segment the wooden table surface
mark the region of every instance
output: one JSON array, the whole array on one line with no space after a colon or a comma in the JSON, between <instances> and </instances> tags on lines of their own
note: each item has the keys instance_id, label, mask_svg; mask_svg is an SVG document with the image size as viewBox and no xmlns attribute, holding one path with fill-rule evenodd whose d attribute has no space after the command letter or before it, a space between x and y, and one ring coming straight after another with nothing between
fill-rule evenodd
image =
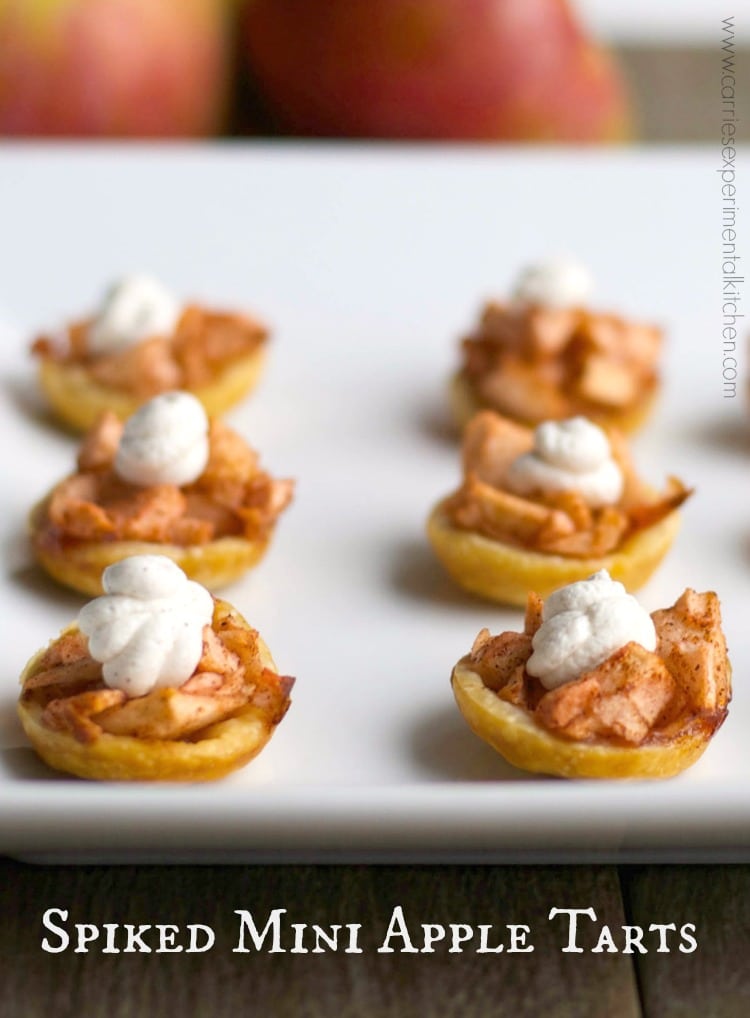
<instances>
[{"instance_id":1,"label":"wooden table surface","mask_svg":"<svg viewBox=\"0 0 750 1018\"><path fill-rule=\"evenodd\" d=\"M413 1016L622 1018L643 1015L655 1018L745 1018L750 1012L750 867L744 866L315 866L36 866L0 859L1 1018L123 1018L166 1015L231 1016L398 1018ZM60 935L43 927L42 916L51 907L68 911L65 929L74 934L74 923L201 924L215 931L215 945L205 953L101 953L97 951L46 953L41 946L46 935L51 946L60 946ZM450 952L447 943L437 944L433 953L404 953L405 939L390 939L394 953L380 953L394 910L400 904L412 945L421 947L421 923L494 925L489 948L506 941L503 953ZM314 942L305 932L301 944L309 952L292 954L291 924L317 924L331 935L331 924L361 924L358 955L343 950L311 952ZM247 954L233 951L239 942L239 910L248 911L260 931L273 909L285 908L284 953L271 952L269 939L257 951L246 938ZM688 955L678 949L690 943L667 931L668 952L658 953L658 934L643 937L649 953L625 954L623 926L694 925L697 949ZM581 918L577 942L583 953L563 952L568 940L568 917L548 918L552 908L594 908L597 923ZM507 953L506 924L528 925L533 952ZM592 951L605 923L618 951Z\"/></svg>"},{"instance_id":2,"label":"wooden table surface","mask_svg":"<svg viewBox=\"0 0 750 1018\"><path fill-rule=\"evenodd\" d=\"M411 1016L623 1018L746 1018L750 1013L750 866L231 866L33 866L0 857L0 1018L120 1018L181 1015L216 1018L261 1015L277 1018L407 1018ZM629 48L620 53L640 109L640 136L647 141L715 141L718 115L714 92L718 57L713 51ZM51 907L69 911L68 923L203 924L215 930L216 944L206 953L151 954L44 952L42 916ZM432 953L378 953L393 910L401 904L411 932L422 924L529 925L533 953L451 953L443 943ZM257 920L282 907L290 923L361 924L360 954L338 952L309 953L233 952L238 938L238 910L249 910ZM658 934L647 934L648 953L623 953L623 926L694 924L697 950L683 954L672 932L668 952L658 952ZM548 920L552 908L594 908L597 934L606 923L619 950L594 952L593 922L581 919L583 953L564 953L566 919ZM750 110L750 81L741 78L744 105ZM741 136L750 137L750 118L744 119Z\"/></svg>"}]
</instances>

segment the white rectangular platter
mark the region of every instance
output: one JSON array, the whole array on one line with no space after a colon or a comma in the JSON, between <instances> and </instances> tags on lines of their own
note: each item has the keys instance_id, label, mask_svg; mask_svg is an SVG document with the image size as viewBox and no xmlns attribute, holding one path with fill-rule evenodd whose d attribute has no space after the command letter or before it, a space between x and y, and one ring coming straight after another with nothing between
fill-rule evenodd
<instances>
[{"instance_id":1,"label":"white rectangular platter","mask_svg":"<svg viewBox=\"0 0 750 1018\"><path fill-rule=\"evenodd\" d=\"M0 689L0 851L43 858L272 859L537 859L750 857L750 717L748 616L750 581L750 453L744 336L736 354L741 385L732 399L723 390L720 159L717 151L581 151L245 145L220 147L0 147L2 460L2 685ZM696 487L673 552L640 596L649 610L672 603L687 585L719 591L734 668L735 692L728 720L700 762L681 778L661 783L571 783L517 773L469 732L453 703L448 674L480 629L518 628L520 615L465 596L442 573L425 544L424 521L430 505L458 482L457 446L446 430L446 382L457 361L457 343L487 296L506 294L519 268L543 255L571 251L590 266L597 281L596 305L658 322L667 330L663 395L649 426L634 443L644 473L657 483L670 472ZM109 281L133 269L155 273L186 298L257 311L274 326L269 367L257 392L230 417L276 475L298 478L297 496L264 563L225 593L265 637L281 670L297 677L293 706L269 747L246 770L208 787L96 785L52 775L27 748L15 714L18 675L27 658L76 615L82 601L47 581L31 564L23 526L29 506L72 467L76 442L53 427L36 392L27 341L35 331L89 310ZM748 174L735 183L748 199Z\"/></svg>"}]
</instances>

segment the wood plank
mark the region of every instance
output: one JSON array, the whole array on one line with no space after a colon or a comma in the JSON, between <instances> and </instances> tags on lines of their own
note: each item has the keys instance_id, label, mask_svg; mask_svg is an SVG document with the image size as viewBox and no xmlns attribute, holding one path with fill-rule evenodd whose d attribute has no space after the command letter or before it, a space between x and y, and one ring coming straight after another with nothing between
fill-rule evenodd
<instances>
[{"instance_id":1,"label":"wood plank","mask_svg":"<svg viewBox=\"0 0 750 1018\"><path fill-rule=\"evenodd\" d=\"M233 1016L248 1014L319 1018L403 1018L410 1015L514 1016L633 1018L640 1014L632 961L624 955L563 953L567 924L547 919L551 907L594 907L600 920L618 926L624 921L617 871L611 867L296 866L198 867L33 867L2 859L0 873L3 898L0 953L5 962L0 997L24 1018L100 1018L170 1014ZM41 916L50 906L69 910L68 930L75 923L202 923L216 930L215 947L204 954L156 954L44 953ZM266 948L238 954L239 920L234 910L248 910L260 929L275 908L286 908L286 922L321 925L360 923L359 954L345 953L341 941L337 953L272 953ZM436 944L434 953L380 953L394 908L401 904L409 935L421 947L421 923L494 925L488 947L505 939L505 923L530 925L533 953L478 953L467 944L463 953L450 953L449 944ZM308 929L301 943L310 949L315 945ZM281 945L291 949L294 938L286 932ZM389 944L398 950L405 942L394 939ZM588 931L580 942L592 946Z\"/></svg>"},{"instance_id":2,"label":"wood plank","mask_svg":"<svg viewBox=\"0 0 750 1018\"><path fill-rule=\"evenodd\" d=\"M750 1014L750 866L650 866L622 869L622 878L626 909L630 922L646 927L653 923L675 923L677 930L685 923L694 923L697 948L690 954L679 950L679 937L672 933L673 945L669 953L649 953L635 957L645 1017L650 1018L745 1018Z\"/></svg>"},{"instance_id":3,"label":"wood plank","mask_svg":"<svg viewBox=\"0 0 750 1018\"><path fill-rule=\"evenodd\" d=\"M665 142L710 142L718 147L719 128L721 119L721 95L717 84L721 71L720 11L716 10L716 44L710 47L621 45L616 52L627 78L636 112L636 135L639 140ZM746 73L738 73L736 82L737 110L746 110L750 104L750 79ZM737 140L747 142L750 138L750 121L741 115L737 127ZM740 70L748 65L748 46L737 44L736 65Z\"/></svg>"}]
</instances>

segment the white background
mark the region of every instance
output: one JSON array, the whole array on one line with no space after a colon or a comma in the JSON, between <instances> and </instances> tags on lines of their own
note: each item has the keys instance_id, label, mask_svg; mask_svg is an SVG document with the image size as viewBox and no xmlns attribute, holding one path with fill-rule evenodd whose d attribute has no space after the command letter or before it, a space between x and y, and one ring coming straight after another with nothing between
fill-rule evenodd
<instances>
[{"instance_id":1,"label":"white background","mask_svg":"<svg viewBox=\"0 0 750 1018\"><path fill-rule=\"evenodd\" d=\"M720 192L714 151L546 152L542 150L244 147L218 149L0 150L0 217L4 249L0 297L7 333L2 348L3 511L0 517L4 572L0 594L4 635L4 682L0 694L0 850L183 853L410 853L420 859L436 852L505 855L529 848L545 852L665 848L673 856L694 846L734 850L750 844L750 796L747 792L750 642L747 635L750 522L746 398L721 398ZM728 720L703 758L689 773L667 784L614 786L529 778L514 771L469 732L453 704L448 682L451 667L481 629L519 628L520 616L457 591L432 560L422 530L430 506L458 482L458 450L445 431L446 381L457 362L457 342L487 296L506 294L520 266L547 253L569 251L588 263L598 282L595 305L661 323L667 331L663 395L652 423L635 444L644 474L656 483L672 472L697 488L673 552L641 595L649 610L672 603L687 585L720 592L735 672L735 697ZM23 534L27 509L73 465L75 442L51 426L35 392L26 341L36 330L90 310L109 281L132 268L153 272L186 297L258 311L275 330L269 366L257 393L230 418L276 474L298 478L298 498L280 523L267 560L226 594L264 635L281 670L297 676L293 706L267 750L243 771L212 788L116 788L51 777L26 746L15 716L16 681L25 660L77 614L81 600L44 579L30 562Z\"/></svg>"}]
</instances>

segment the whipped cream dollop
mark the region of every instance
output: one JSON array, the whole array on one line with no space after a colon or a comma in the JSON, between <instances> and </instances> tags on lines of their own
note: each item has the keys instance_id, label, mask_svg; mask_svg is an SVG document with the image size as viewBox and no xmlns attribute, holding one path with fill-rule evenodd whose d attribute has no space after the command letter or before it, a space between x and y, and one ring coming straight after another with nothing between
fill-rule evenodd
<instances>
[{"instance_id":1,"label":"whipped cream dollop","mask_svg":"<svg viewBox=\"0 0 750 1018\"><path fill-rule=\"evenodd\" d=\"M106 294L96 316L90 326L87 339L89 350L95 354L114 353L148 338L159 335L169 335L173 332L182 313L182 307L173 294L158 281L143 275L132 275L114 284Z\"/></svg>"},{"instance_id":2,"label":"whipped cream dollop","mask_svg":"<svg viewBox=\"0 0 750 1018\"><path fill-rule=\"evenodd\" d=\"M205 469L209 456L209 422L203 406L197 398L186 392L168 392L153 398L137 410L125 423L114 461L115 472L124 480L140 486L163 484L185 485L194 482Z\"/></svg>"},{"instance_id":3,"label":"whipped cream dollop","mask_svg":"<svg viewBox=\"0 0 750 1018\"><path fill-rule=\"evenodd\" d=\"M532 639L532 654L526 665L528 673L538 678L546 689L550 690L575 679L603 662L616 651L630 642L636 642L649 651L655 650L657 641L655 628L651 617L633 596L628 594L622 584L612 579L604 568L585 580L573 583L552 593L544 603L542 624Z\"/></svg>"},{"instance_id":4,"label":"whipped cream dollop","mask_svg":"<svg viewBox=\"0 0 750 1018\"><path fill-rule=\"evenodd\" d=\"M604 431L584 417L580 416L561 421L546 421L534 430L534 444L531 451L522 455L511 463L506 476L507 487L515 493L523 496L538 492L546 494L568 491L578 491L589 507L594 508L615 504L622 495L624 483L622 471L611 455L610 443Z\"/></svg>"},{"instance_id":5,"label":"whipped cream dollop","mask_svg":"<svg viewBox=\"0 0 750 1018\"><path fill-rule=\"evenodd\" d=\"M168 557L155 555L130 556L104 570L102 581L105 594L88 603L79 614L78 623L80 630L87 636L90 655L103 664L103 680L108 687L122 690L129 697L139 697L161 687L179 687L192 676L202 654L202 628L212 622L214 600L204 587L188 579L183 571Z\"/></svg>"},{"instance_id":6,"label":"whipped cream dollop","mask_svg":"<svg viewBox=\"0 0 750 1018\"><path fill-rule=\"evenodd\" d=\"M566 257L557 257L529 266L520 275L512 295L514 301L522 304L539 305L556 309L564 309L581 307L588 302L593 288L593 280L587 268L572 258Z\"/></svg>"}]
</instances>

